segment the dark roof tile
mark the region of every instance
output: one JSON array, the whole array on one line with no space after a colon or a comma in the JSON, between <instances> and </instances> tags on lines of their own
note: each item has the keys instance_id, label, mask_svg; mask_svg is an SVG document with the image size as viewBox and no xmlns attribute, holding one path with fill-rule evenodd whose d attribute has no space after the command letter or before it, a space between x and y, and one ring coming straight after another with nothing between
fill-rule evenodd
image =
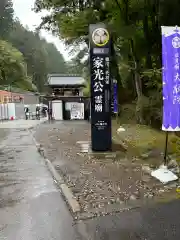
<instances>
[{"instance_id":1,"label":"dark roof tile","mask_svg":"<svg viewBox=\"0 0 180 240\"><path fill-rule=\"evenodd\" d=\"M83 77L74 75L69 75L53 74L49 74L48 77L48 85L76 85L85 85L85 81Z\"/></svg>"}]
</instances>

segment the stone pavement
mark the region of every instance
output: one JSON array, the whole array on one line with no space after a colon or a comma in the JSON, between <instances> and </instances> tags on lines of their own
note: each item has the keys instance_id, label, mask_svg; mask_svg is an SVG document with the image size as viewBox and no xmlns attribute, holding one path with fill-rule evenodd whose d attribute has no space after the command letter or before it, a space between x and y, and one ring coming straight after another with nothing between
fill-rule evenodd
<instances>
[{"instance_id":1,"label":"stone pavement","mask_svg":"<svg viewBox=\"0 0 180 240\"><path fill-rule=\"evenodd\" d=\"M0 122L0 128L6 129L13 128L17 129L24 128L24 129L36 127L38 125L48 120L46 119L48 118L42 118L39 120L27 120L23 119L8 121L4 121Z\"/></svg>"},{"instance_id":2,"label":"stone pavement","mask_svg":"<svg viewBox=\"0 0 180 240\"><path fill-rule=\"evenodd\" d=\"M50 160L57 171L63 178L65 182L72 191L75 197L79 203L81 208L81 212L77 217L83 219L94 216L101 215L105 215L108 213L119 211L125 208L133 207L140 204L150 202L157 197L164 198L168 193L172 197L175 193L176 182L175 184L170 186L164 186L142 171L142 163L135 159L128 159L126 155L122 153L120 156L114 158L111 153L100 157L88 154L87 150L90 137L90 127L87 122L79 121L66 121L62 122L56 122L49 124L49 123L40 125L36 132L35 137L37 141L43 146L46 151L46 157Z\"/></svg>"},{"instance_id":3,"label":"stone pavement","mask_svg":"<svg viewBox=\"0 0 180 240\"><path fill-rule=\"evenodd\" d=\"M22 124L24 129L14 128L15 126L9 130L9 134L2 142L0 146L0 239L5 240L79 240L80 238L74 226L73 225L74 223L65 203L62 198L59 190L56 186L51 175L48 170L43 159L38 153L31 133L27 128L33 125L27 122L27 124Z\"/></svg>"}]
</instances>

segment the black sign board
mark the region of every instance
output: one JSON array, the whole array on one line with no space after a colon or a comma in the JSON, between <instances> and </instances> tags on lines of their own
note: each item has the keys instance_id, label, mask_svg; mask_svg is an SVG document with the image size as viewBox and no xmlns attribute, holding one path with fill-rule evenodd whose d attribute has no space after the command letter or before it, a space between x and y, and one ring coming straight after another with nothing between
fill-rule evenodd
<instances>
[{"instance_id":1,"label":"black sign board","mask_svg":"<svg viewBox=\"0 0 180 240\"><path fill-rule=\"evenodd\" d=\"M111 46L111 41L109 32L105 24L94 24L90 25L89 29L90 47L90 62L91 84L91 139L92 151L111 151L112 147L111 124L111 81L110 68Z\"/></svg>"}]
</instances>

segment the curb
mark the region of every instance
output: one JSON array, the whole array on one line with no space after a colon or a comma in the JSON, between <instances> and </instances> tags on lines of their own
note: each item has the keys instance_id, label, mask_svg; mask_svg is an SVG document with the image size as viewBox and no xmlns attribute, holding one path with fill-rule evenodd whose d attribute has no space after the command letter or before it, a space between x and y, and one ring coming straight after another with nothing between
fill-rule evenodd
<instances>
[{"instance_id":1,"label":"curb","mask_svg":"<svg viewBox=\"0 0 180 240\"><path fill-rule=\"evenodd\" d=\"M39 153L43 158L51 174L52 175L55 182L58 186L69 207L72 212L72 213L76 213L80 212L81 209L79 204L72 192L71 190L64 181L62 177L60 175L56 170L52 163L49 160L46 156L47 156L45 149L40 145L42 144L37 143L37 142L33 135L33 140L36 146L37 150Z\"/></svg>"}]
</instances>

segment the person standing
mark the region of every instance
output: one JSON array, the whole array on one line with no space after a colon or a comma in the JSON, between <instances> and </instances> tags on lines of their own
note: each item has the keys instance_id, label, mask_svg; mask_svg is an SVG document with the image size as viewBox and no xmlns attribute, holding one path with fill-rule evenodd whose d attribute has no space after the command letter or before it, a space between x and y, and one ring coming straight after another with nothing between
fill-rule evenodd
<instances>
[{"instance_id":1,"label":"person standing","mask_svg":"<svg viewBox=\"0 0 180 240\"><path fill-rule=\"evenodd\" d=\"M39 105L36 105L36 119L40 120L40 109Z\"/></svg>"},{"instance_id":2,"label":"person standing","mask_svg":"<svg viewBox=\"0 0 180 240\"><path fill-rule=\"evenodd\" d=\"M43 117L46 117L47 108L44 106L42 108L42 113Z\"/></svg>"},{"instance_id":3,"label":"person standing","mask_svg":"<svg viewBox=\"0 0 180 240\"><path fill-rule=\"evenodd\" d=\"M50 108L48 108L48 120L51 121L52 119L52 109Z\"/></svg>"},{"instance_id":4,"label":"person standing","mask_svg":"<svg viewBox=\"0 0 180 240\"><path fill-rule=\"evenodd\" d=\"M24 110L25 112L25 119L28 120L29 118L29 109L27 105Z\"/></svg>"}]
</instances>

